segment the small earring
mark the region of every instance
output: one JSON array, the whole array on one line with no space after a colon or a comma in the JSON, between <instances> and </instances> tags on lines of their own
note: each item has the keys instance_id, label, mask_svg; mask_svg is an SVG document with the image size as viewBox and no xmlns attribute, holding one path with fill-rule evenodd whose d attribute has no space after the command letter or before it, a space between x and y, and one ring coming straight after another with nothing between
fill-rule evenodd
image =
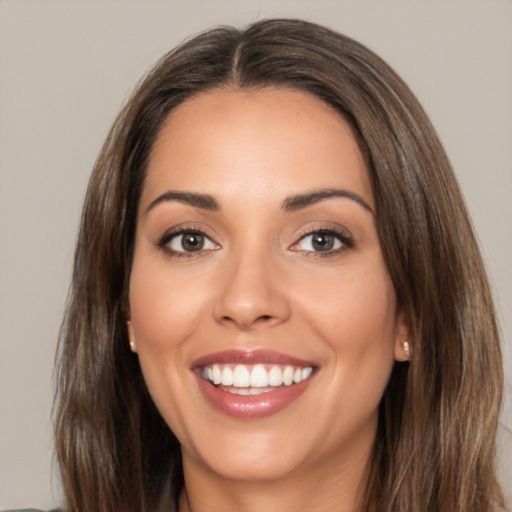
<instances>
[{"instance_id":1,"label":"small earring","mask_svg":"<svg viewBox=\"0 0 512 512\"><path fill-rule=\"evenodd\" d=\"M130 340L129 342L130 348L133 353L136 353L137 351L136 345L134 340Z\"/></svg>"},{"instance_id":2,"label":"small earring","mask_svg":"<svg viewBox=\"0 0 512 512\"><path fill-rule=\"evenodd\" d=\"M405 353L409 358L409 354L410 348L409 343L408 341L404 341L403 344L403 348Z\"/></svg>"}]
</instances>

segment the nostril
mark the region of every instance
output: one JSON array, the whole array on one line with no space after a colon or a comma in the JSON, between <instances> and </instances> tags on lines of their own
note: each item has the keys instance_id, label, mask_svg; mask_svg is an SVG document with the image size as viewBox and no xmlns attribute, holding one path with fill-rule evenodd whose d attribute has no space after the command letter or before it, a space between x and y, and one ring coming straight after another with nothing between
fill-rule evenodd
<instances>
[{"instance_id":1,"label":"nostril","mask_svg":"<svg viewBox=\"0 0 512 512\"><path fill-rule=\"evenodd\" d=\"M242 326L248 327L252 324L253 325L257 323L263 323L272 321L275 318L271 315L264 314L266 315L261 315L252 320L248 320L244 322L243 319L238 319L238 322L235 318L228 315L222 316L222 321L233 322Z\"/></svg>"},{"instance_id":2,"label":"nostril","mask_svg":"<svg viewBox=\"0 0 512 512\"><path fill-rule=\"evenodd\" d=\"M273 326L288 319L289 311L288 296L273 288L266 282L261 286L257 283L247 282L246 278L237 274L229 280L214 301L212 312L216 322L221 322L226 326L237 326L245 331L256 326L261 328Z\"/></svg>"},{"instance_id":3,"label":"nostril","mask_svg":"<svg viewBox=\"0 0 512 512\"><path fill-rule=\"evenodd\" d=\"M255 319L253 323L257 324L262 323L268 323L270 322L275 318L271 315L261 315Z\"/></svg>"},{"instance_id":4,"label":"nostril","mask_svg":"<svg viewBox=\"0 0 512 512\"><path fill-rule=\"evenodd\" d=\"M256 321L263 320L263 321L272 319L272 316L270 315L262 315L253 320ZM222 318L225 320L234 320L231 316L227 315L223 316Z\"/></svg>"}]
</instances>

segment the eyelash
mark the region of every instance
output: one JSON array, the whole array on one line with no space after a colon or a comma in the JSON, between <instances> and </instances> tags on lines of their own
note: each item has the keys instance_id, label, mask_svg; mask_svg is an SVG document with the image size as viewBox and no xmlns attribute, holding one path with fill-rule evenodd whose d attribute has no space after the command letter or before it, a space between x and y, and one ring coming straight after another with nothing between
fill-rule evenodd
<instances>
[{"instance_id":1,"label":"eyelash","mask_svg":"<svg viewBox=\"0 0 512 512\"><path fill-rule=\"evenodd\" d=\"M172 249L169 245L174 239L180 236L195 235L202 237L206 240L218 247L218 244L212 241L210 237L205 234L203 230L192 227L185 228L181 228L165 233L156 243L157 247L165 251L170 256L174 258L189 258L197 256L207 251L216 249L200 249L196 251L179 251Z\"/></svg>"},{"instance_id":2,"label":"eyelash","mask_svg":"<svg viewBox=\"0 0 512 512\"><path fill-rule=\"evenodd\" d=\"M332 250L320 251L307 251L296 249L297 252L302 252L306 253L308 257L318 257L322 258L335 256L345 251L355 247L355 242L352 236L343 231L330 227L318 227L305 232L300 236L299 240L292 245L292 247L296 246L309 236L316 235L327 235L335 237L341 244L340 247Z\"/></svg>"},{"instance_id":3,"label":"eyelash","mask_svg":"<svg viewBox=\"0 0 512 512\"><path fill-rule=\"evenodd\" d=\"M306 254L310 257L332 257L355 247L354 239L345 232L329 227L315 228L301 234L298 240L289 249ZM181 228L165 233L156 243L157 247L167 252L168 255L174 258L190 258L215 249L200 249L196 251L178 251L167 247L176 237L188 235L196 235L202 237L218 247L218 245L200 229L191 227L189 228ZM332 236L340 242L341 246L332 250L320 251L297 249L292 249L308 237L313 235L325 235Z\"/></svg>"}]
</instances>

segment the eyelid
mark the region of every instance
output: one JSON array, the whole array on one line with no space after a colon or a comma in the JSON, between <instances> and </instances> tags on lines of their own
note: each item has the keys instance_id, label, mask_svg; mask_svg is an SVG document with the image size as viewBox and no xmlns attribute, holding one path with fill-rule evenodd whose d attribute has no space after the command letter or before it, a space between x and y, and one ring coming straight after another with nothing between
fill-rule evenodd
<instances>
[{"instance_id":1,"label":"eyelid","mask_svg":"<svg viewBox=\"0 0 512 512\"><path fill-rule=\"evenodd\" d=\"M170 247L169 248L170 252L177 253L198 253L216 249L219 247L208 236L203 233L192 231L184 231L186 232L178 233L172 235L166 245ZM183 244L183 238L187 236L187 235L191 235L201 237L205 243L209 246L207 247L202 246L200 249L194 250L190 250L188 251L184 249L183 250L174 246L177 241L181 238L181 244Z\"/></svg>"},{"instance_id":2,"label":"eyelid","mask_svg":"<svg viewBox=\"0 0 512 512\"><path fill-rule=\"evenodd\" d=\"M213 237L205 232L207 231L204 227L200 227L196 225L179 225L167 231L160 237L156 240L155 244L158 248L167 252L170 256L183 257L190 257L197 256L206 252L214 251L220 248L220 244L215 241ZM212 248L200 249L196 251L183 251L172 249L169 246L173 239L187 234L194 234L202 236L211 242L216 247Z\"/></svg>"},{"instance_id":3,"label":"eyelid","mask_svg":"<svg viewBox=\"0 0 512 512\"><path fill-rule=\"evenodd\" d=\"M351 233L347 229L332 227L334 226L315 226L305 230L299 235L297 240L288 248L293 251L298 252L321 256L335 255L355 247L355 242ZM339 248L323 251L306 250L295 248L306 238L315 234L327 234L336 237L341 244Z\"/></svg>"}]
</instances>

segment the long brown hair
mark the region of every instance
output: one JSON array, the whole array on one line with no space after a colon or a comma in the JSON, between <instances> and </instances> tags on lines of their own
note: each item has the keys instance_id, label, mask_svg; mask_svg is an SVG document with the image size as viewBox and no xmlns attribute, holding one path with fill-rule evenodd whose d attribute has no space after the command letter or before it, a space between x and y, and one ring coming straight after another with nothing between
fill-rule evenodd
<instances>
[{"instance_id":1,"label":"long brown hair","mask_svg":"<svg viewBox=\"0 0 512 512\"><path fill-rule=\"evenodd\" d=\"M136 90L116 120L98 158L88 187L76 250L72 284L57 354L56 447L68 509L73 512L128 511L154 511L165 497L175 500L183 482L178 442L157 411L144 385L137 359L129 350L124 314L133 250L136 213L149 154L163 122L174 107L199 92L220 87L248 89L270 87L294 88L311 93L336 109L351 125L366 161L376 203L376 221L382 249L400 304L409 317L413 355L410 363L396 363L379 411L379 426L360 509L388 512L487 512L503 503L494 472L495 435L503 380L497 329L487 279L463 199L440 141L416 98L390 67L363 45L320 26L297 20L270 20L258 22L242 31L225 26L194 37L163 57Z\"/></svg>"}]
</instances>

